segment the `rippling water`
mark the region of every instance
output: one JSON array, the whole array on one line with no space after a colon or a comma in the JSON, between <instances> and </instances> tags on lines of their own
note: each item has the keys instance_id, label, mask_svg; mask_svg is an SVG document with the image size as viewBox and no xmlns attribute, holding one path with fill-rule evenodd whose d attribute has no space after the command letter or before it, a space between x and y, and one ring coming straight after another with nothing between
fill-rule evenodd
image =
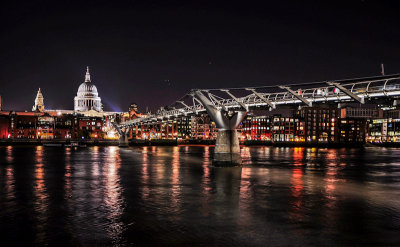
<instances>
[{"instance_id":1,"label":"rippling water","mask_svg":"<svg viewBox=\"0 0 400 247\"><path fill-rule=\"evenodd\" d=\"M400 246L400 149L381 148L341 149L254 147L242 149L243 167L227 168L216 168L211 165L212 147L202 146L149 147L121 149L117 147L55 148L39 147L0 147L0 238L3 243L9 242L15 245L94 246L210 246L362 246L367 245Z\"/></svg>"}]
</instances>

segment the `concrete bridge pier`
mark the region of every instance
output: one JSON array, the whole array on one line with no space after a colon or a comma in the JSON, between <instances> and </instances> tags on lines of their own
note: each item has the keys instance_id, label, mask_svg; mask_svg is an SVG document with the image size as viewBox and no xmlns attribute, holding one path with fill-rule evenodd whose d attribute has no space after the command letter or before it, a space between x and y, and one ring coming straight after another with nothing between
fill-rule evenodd
<instances>
[{"instance_id":1,"label":"concrete bridge pier","mask_svg":"<svg viewBox=\"0 0 400 247\"><path fill-rule=\"evenodd\" d=\"M124 134L120 134L119 143L119 145L117 146L122 147L128 147L129 145L128 137L127 133L122 133Z\"/></svg>"},{"instance_id":2,"label":"concrete bridge pier","mask_svg":"<svg viewBox=\"0 0 400 247\"><path fill-rule=\"evenodd\" d=\"M212 120L216 123L216 127L219 129L217 137L216 144L214 151L213 164L216 166L236 166L242 163L240 152L239 137L236 129L247 113L247 111L235 111L230 112L222 107L220 109L216 108L210 100L200 91L195 91L194 94L199 101L203 104Z\"/></svg>"},{"instance_id":3,"label":"concrete bridge pier","mask_svg":"<svg viewBox=\"0 0 400 247\"><path fill-rule=\"evenodd\" d=\"M114 123L112 123L115 129L116 129L120 136L119 141L119 147L128 147L129 145L128 134L130 130L131 127L120 128L117 124L113 122Z\"/></svg>"},{"instance_id":4,"label":"concrete bridge pier","mask_svg":"<svg viewBox=\"0 0 400 247\"><path fill-rule=\"evenodd\" d=\"M215 165L222 166L229 166L240 165L242 162L240 151L239 138L236 130L226 130L221 129L218 132L214 153L213 162Z\"/></svg>"}]
</instances>

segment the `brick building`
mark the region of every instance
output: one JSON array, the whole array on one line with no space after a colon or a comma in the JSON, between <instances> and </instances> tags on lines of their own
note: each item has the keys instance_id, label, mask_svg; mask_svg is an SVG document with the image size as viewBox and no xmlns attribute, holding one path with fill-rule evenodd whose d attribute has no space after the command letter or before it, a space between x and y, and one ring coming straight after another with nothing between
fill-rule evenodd
<instances>
[{"instance_id":1,"label":"brick building","mask_svg":"<svg viewBox=\"0 0 400 247\"><path fill-rule=\"evenodd\" d=\"M86 139L103 139L104 135L102 131L104 120L102 117L95 117L81 116L83 117L78 117L77 122L78 122L77 127L77 138Z\"/></svg>"}]
</instances>

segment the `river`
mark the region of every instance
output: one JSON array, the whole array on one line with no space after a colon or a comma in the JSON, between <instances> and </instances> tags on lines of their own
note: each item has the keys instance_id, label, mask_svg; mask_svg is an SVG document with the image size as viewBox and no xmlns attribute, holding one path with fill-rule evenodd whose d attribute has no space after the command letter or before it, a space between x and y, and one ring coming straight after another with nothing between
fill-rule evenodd
<instances>
[{"instance_id":1,"label":"river","mask_svg":"<svg viewBox=\"0 0 400 247\"><path fill-rule=\"evenodd\" d=\"M23 246L262 246L400 246L400 149L375 147L332 149L324 148L242 147L243 167L223 168L213 167L211 162L213 147L202 146L150 147L132 147L128 148L106 147L70 148L53 147L1 146L0 151L0 235L2 242Z\"/></svg>"}]
</instances>

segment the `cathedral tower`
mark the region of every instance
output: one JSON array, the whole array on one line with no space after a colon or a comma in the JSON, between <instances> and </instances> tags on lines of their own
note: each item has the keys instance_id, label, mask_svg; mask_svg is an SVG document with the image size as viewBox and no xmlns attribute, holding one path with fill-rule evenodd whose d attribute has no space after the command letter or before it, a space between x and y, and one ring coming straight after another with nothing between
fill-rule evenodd
<instances>
[{"instance_id":1,"label":"cathedral tower","mask_svg":"<svg viewBox=\"0 0 400 247\"><path fill-rule=\"evenodd\" d=\"M40 87L37 93L37 95L35 99L35 103L32 109L32 111L35 111L44 112L45 107L44 104L44 98L41 92L41 91Z\"/></svg>"}]
</instances>

